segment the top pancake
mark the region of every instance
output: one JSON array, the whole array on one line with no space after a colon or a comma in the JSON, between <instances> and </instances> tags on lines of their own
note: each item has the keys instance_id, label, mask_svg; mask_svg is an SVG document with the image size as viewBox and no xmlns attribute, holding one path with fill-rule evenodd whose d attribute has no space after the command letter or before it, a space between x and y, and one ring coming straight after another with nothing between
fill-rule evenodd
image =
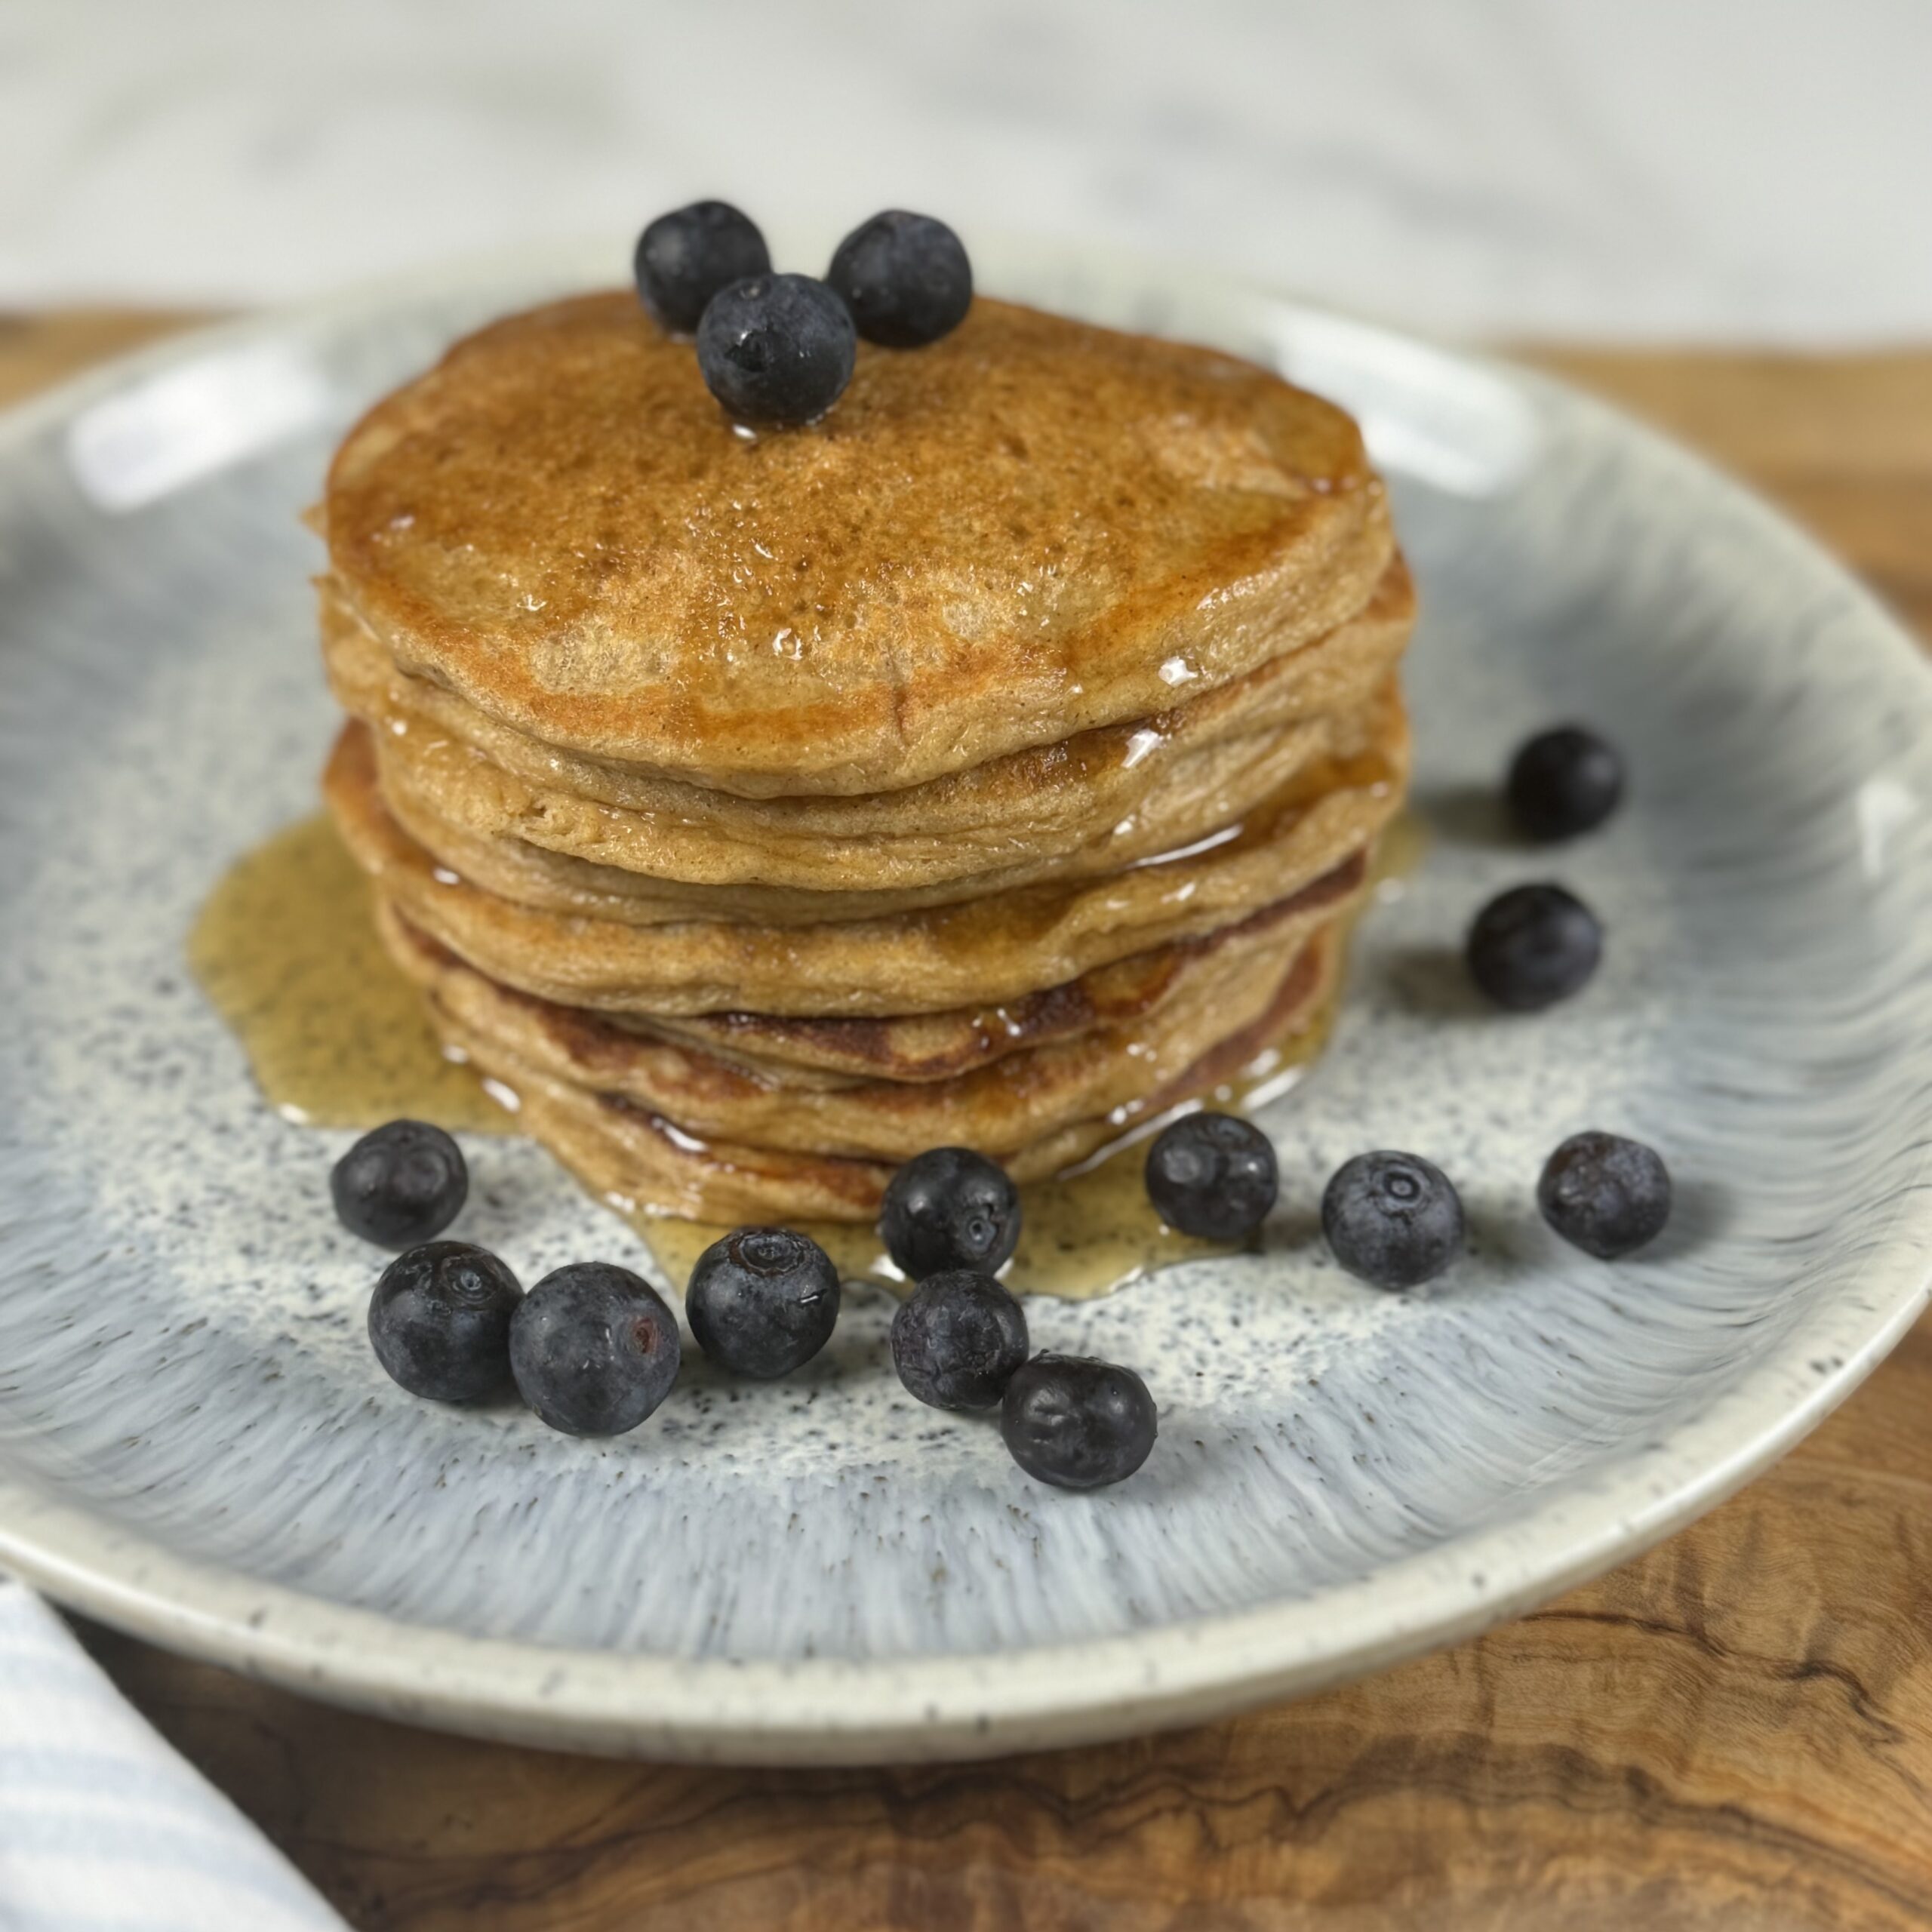
<instances>
[{"instance_id":1,"label":"top pancake","mask_svg":"<svg viewBox=\"0 0 1932 1932\"><path fill-rule=\"evenodd\" d=\"M982 298L952 335L915 352L860 346L854 381L835 411L814 426L755 435L735 432L703 386L690 343L666 337L626 292L577 297L503 321L457 345L438 367L377 405L344 441L331 469L325 506L332 567L343 596L406 671L442 681L484 712L549 743L746 796L891 791L1157 710L1227 682L1343 623L1367 603L1393 551L1385 498L1349 417L1256 366L1202 349L1127 335Z\"/></svg>"}]
</instances>

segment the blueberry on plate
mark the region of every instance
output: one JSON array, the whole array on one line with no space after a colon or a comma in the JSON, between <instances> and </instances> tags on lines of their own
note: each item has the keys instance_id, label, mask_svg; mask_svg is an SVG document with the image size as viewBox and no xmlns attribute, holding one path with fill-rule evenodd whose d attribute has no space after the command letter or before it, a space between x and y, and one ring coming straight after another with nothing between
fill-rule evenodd
<instances>
[{"instance_id":1,"label":"blueberry on plate","mask_svg":"<svg viewBox=\"0 0 1932 1932\"><path fill-rule=\"evenodd\" d=\"M753 1226L737 1230L706 1249L695 1265L685 1294L685 1309L694 1337L707 1357L734 1374L773 1380L793 1371L820 1352L832 1333L841 1306L841 1281L836 1267L818 1244L790 1229Z\"/></svg>"},{"instance_id":2,"label":"blueberry on plate","mask_svg":"<svg viewBox=\"0 0 1932 1932\"><path fill-rule=\"evenodd\" d=\"M1153 1141L1145 1165L1145 1184L1150 1201L1166 1223L1187 1235L1232 1241L1244 1237L1266 1217L1278 1198L1278 1175L1275 1152L1266 1137L1250 1121L1226 1114L1198 1111L1172 1123Z\"/></svg>"},{"instance_id":3,"label":"blueberry on plate","mask_svg":"<svg viewBox=\"0 0 1932 1932\"><path fill-rule=\"evenodd\" d=\"M509 1355L515 1380L523 1399L544 1423L559 1431L581 1436L612 1436L636 1427L660 1405L676 1380L682 1349L675 1318L663 1298L638 1275L613 1263L590 1262L568 1264L543 1277L525 1297L510 1321Z\"/></svg>"},{"instance_id":4,"label":"blueberry on plate","mask_svg":"<svg viewBox=\"0 0 1932 1932\"><path fill-rule=\"evenodd\" d=\"M368 1329L374 1352L391 1378L413 1395L450 1402L478 1400L500 1392L511 1383L509 1332L522 1294L514 1274L497 1257L480 1247L455 1241L434 1241L410 1248L389 1265L378 1281L368 1307Z\"/></svg>"},{"instance_id":5,"label":"blueberry on plate","mask_svg":"<svg viewBox=\"0 0 1932 1932\"><path fill-rule=\"evenodd\" d=\"M401 1118L376 1129L358 1140L333 1168L331 1191L338 1217L351 1232L377 1244L399 1251L432 1240L453 1222L466 1199L468 1178L464 1157L452 1137L441 1128L417 1121Z\"/></svg>"},{"instance_id":6,"label":"blueberry on plate","mask_svg":"<svg viewBox=\"0 0 1932 1932\"><path fill-rule=\"evenodd\" d=\"M1599 1259L1614 1260L1641 1247L1660 1232L1669 1220L1672 1201L1672 1181L1665 1163L1654 1150L1642 1143L1594 1130L1574 1135L1555 1149L1543 1168L1537 1187L1537 1204L1546 1222L1565 1241Z\"/></svg>"},{"instance_id":7,"label":"blueberry on plate","mask_svg":"<svg viewBox=\"0 0 1932 1932\"><path fill-rule=\"evenodd\" d=\"M707 303L721 288L747 277L770 273L771 263L766 242L757 226L737 208L722 201L706 199L661 215L645 227L636 245L633 266L639 297L648 312L666 330L687 335L695 331Z\"/></svg>"},{"instance_id":8,"label":"blueberry on plate","mask_svg":"<svg viewBox=\"0 0 1932 1932\"><path fill-rule=\"evenodd\" d=\"M824 283L798 275L764 274L731 283L712 298L697 326L697 350L700 372L710 391L734 419L749 424L800 425L814 421L829 410L849 383L854 365L857 343L851 315L840 299Z\"/></svg>"},{"instance_id":9,"label":"blueberry on plate","mask_svg":"<svg viewBox=\"0 0 1932 1932\"><path fill-rule=\"evenodd\" d=\"M897 349L927 345L949 333L964 318L972 300L973 285L970 261L958 236L948 225L931 217L890 209L875 216L846 236L834 254L826 279L851 311L859 334L870 342Z\"/></svg>"},{"instance_id":10,"label":"blueberry on plate","mask_svg":"<svg viewBox=\"0 0 1932 1932\"><path fill-rule=\"evenodd\" d=\"M1468 968L1478 988L1495 1004L1515 1011L1543 1009L1578 991L1593 974L1602 952L1602 928L1586 906L1560 885L1540 882L1507 891L1483 907L1471 927L1465 949Z\"/></svg>"},{"instance_id":11,"label":"blueberry on plate","mask_svg":"<svg viewBox=\"0 0 1932 1932\"><path fill-rule=\"evenodd\" d=\"M952 1270L926 1277L896 1312L890 1334L894 1361L902 1383L918 1401L944 1410L983 1410L998 1402L1010 1380L1027 1359L1029 1339L1024 1314L1015 1297L993 1276L973 1270Z\"/></svg>"},{"instance_id":12,"label":"blueberry on plate","mask_svg":"<svg viewBox=\"0 0 1932 1932\"><path fill-rule=\"evenodd\" d=\"M1394 1150L1378 1150L1354 1157L1336 1171L1324 1191L1321 1211L1324 1235L1337 1259L1350 1273L1377 1287L1393 1291L1414 1287L1438 1275L1454 1260L1463 1247L1466 1224L1457 1191L1440 1169L1419 1156Z\"/></svg>"},{"instance_id":13,"label":"blueberry on plate","mask_svg":"<svg viewBox=\"0 0 1932 1932\"><path fill-rule=\"evenodd\" d=\"M1523 835L1541 843L1567 839L1598 827L1613 814L1621 798L1624 780L1623 761L1616 750L1601 737L1582 727L1567 726L1543 731L1523 743L1514 758L1506 780L1506 798L1511 817Z\"/></svg>"},{"instance_id":14,"label":"blueberry on plate","mask_svg":"<svg viewBox=\"0 0 1932 1932\"><path fill-rule=\"evenodd\" d=\"M1008 1383L1001 1404L1001 1433L1008 1451L1022 1469L1038 1480L1064 1488L1091 1489L1119 1481L1137 1470L1147 1459L1158 1435L1154 1400L1141 1377L1128 1368L1102 1361L1048 1352L1038 1355L1020 1367Z\"/></svg>"},{"instance_id":15,"label":"blueberry on plate","mask_svg":"<svg viewBox=\"0 0 1932 1932\"><path fill-rule=\"evenodd\" d=\"M894 1263L915 1282L939 1272L967 1269L993 1274L1012 1257L1020 1233L1022 1216L1018 1191L1003 1168L969 1148L948 1146L927 1150L899 1168L886 1189L879 1222L879 1233Z\"/></svg>"}]
</instances>

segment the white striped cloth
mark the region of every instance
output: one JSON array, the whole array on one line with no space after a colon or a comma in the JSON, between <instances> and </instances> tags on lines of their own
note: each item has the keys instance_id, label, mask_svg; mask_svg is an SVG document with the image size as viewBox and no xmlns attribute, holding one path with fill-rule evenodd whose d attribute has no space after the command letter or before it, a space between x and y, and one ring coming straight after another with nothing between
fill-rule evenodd
<instances>
[{"instance_id":1,"label":"white striped cloth","mask_svg":"<svg viewBox=\"0 0 1932 1932\"><path fill-rule=\"evenodd\" d=\"M132 1709L45 1602L15 1582L0 1576L0 1932L345 1932L342 1921L238 1810L169 1747Z\"/></svg>"}]
</instances>

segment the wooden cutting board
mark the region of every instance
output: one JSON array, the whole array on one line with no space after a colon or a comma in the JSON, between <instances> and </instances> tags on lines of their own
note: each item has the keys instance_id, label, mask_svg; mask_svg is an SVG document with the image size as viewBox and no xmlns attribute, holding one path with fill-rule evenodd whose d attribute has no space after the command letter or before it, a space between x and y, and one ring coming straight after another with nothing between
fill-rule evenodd
<instances>
[{"instance_id":1,"label":"wooden cutting board","mask_svg":"<svg viewBox=\"0 0 1932 1932\"><path fill-rule=\"evenodd\" d=\"M361 1932L860 1932L887 1927L922 1932L1676 1932L1914 1930L1932 1925L1932 1322L1808 1441L1742 1495L1647 1557L1478 1641L1291 1708L1121 1746L958 1767L881 1771L741 1772L614 1764L472 1743L346 1715L95 1629L83 1633L137 1705L280 1844ZM1932 352L1833 358L1563 351L1539 358L1651 417L1743 472L1815 530L1932 639ZM97 312L0 319L0 401L179 320Z\"/></svg>"}]
</instances>

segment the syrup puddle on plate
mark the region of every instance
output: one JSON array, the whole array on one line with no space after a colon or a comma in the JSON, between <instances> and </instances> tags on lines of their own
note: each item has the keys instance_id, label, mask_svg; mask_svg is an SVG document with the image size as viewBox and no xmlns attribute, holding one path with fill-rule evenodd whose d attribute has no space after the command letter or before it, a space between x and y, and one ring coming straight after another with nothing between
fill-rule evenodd
<instances>
[{"instance_id":1,"label":"syrup puddle on plate","mask_svg":"<svg viewBox=\"0 0 1932 1932\"><path fill-rule=\"evenodd\" d=\"M388 957L374 926L368 887L325 814L287 827L235 863L206 901L189 937L189 963L211 1001L240 1040L265 1097L286 1119L320 1127L370 1128L401 1116L428 1121L452 1131L513 1133L514 1121L471 1069L448 1058L428 1019L420 994Z\"/></svg>"},{"instance_id":2,"label":"syrup puddle on plate","mask_svg":"<svg viewBox=\"0 0 1932 1932\"><path fill-rule=\"evenodd\" d=\"M368 886L323 814L286 828L237 862L209 896L189 937L189 962L211 1001L241 1041L264 1096L285 1119L318 1127L368 1129L399 1116L426 1120L454 1131L515 1133L514 1113L470 1068L448 1057L425 1014L421 995L385 952L372 923ZM1159 1222L1141 1185L1144 1143L1168 1117L1139 1123L1130 1135L1061 1178L1022 1186L1023 1234L1004 1278L1016 1291L1078 1300L1103 1294L1154 1270L1192 1257L1235 1252L1230 1246L1183 1235ZM1235 1081L1204 1097L1220 1107L1257 1106L1294 1085L1326 1041L1330 1014L1262 1056ZM699 1254L728 1229L640 1213L629 1217L671 1282L681 1289ZM869 1226L805 1221L795 1225L826 1247L843 1275L904 1286ZM1379 888L1415 869L1425 841L1419 822L1405 814L1385 832L1373 872Z\"/></svg>"}]
</instances>

